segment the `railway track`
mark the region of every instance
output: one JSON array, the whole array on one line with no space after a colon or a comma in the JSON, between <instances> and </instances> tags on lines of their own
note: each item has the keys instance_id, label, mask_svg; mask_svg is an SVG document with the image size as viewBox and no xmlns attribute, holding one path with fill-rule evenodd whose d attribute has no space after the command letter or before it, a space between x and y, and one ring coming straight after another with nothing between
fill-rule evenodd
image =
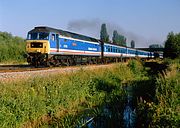
<instances>
[{"instance_id":1,"label":"railway track","mask_svg":"<svg viewBox=\"0 0 180 128\"><path fill-rule=\"evenodd\" d=\"M32 66L26 64L22 65L24 64L20 65L0 65L0 73L13 72L20 72L29 71L44 70L51 69L48 67L42 67L36 68Z\"/></svg>"},{"instance_id":2,"label":"railway track","mask_svg":"<svg viewBox=\"0 0 180 128\"><path fill-rule=\"evenodd\" d=\"M82 69L87 70L93 70L99 68L108 68L112 66L114 64L109 64L107 65L79 65L73 66L49 67L44 67L38 68L32 67L28 65L0 65L0 83L12 82L16 81L27 80L30 78L43 77L49 76L57 74L72 73Z\"/></svg>"},{"instance_id":3,"label":"railway track","mask_svg":"<svg viewBox=\"0 0 180 128\"><path fill-rule=\"evenodd\" d=\"M36 67L25 64L20 64L22 65L0 65L0 73L6 73L15 72L19 72L34 71L46 70L55 69L70 68L80 67L93 66L99 66L95 64L89 65L83 65L85 64L81 65L69 66L62 66L48 67L43 67L43 66L36 68Z\"/></svg>"}]
</instances>

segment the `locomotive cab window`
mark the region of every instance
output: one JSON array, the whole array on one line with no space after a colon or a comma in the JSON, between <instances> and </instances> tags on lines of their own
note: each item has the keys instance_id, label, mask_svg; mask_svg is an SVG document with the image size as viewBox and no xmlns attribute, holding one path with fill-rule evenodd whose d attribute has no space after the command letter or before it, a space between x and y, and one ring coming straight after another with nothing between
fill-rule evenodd
<instances>
[{"instance_id":1,"label":"locomotive cab window","mask_svg":"<svg viewBox=\"0 0 180 128\"><path fill-rule=\"evenodd\" d=\"M49 33L39 33L35 32L37 33L28 33L27 39L30 40L48 40L49 38Z\"/></svg>"},{"instance_id":2,"label":"locomotive cab window","mask_svg":"<svg viewBox=\"0 0 180 128\"><path fill-rule=\"evenodd\" d=\"M49 34L47 33L39 33L39 39L42 40L48 40L49 36Z\"/></svg>"},{"instance_id":3,"label":"locomotive cab window","mask_svg":"<svg viewBox=\"0 0 180 128\"><path fill-rule=\"evenodd\" d=\"M28 33L27 39L32 40L34 40L38 39L38 33Z\"/></svg>"}]
</instances>

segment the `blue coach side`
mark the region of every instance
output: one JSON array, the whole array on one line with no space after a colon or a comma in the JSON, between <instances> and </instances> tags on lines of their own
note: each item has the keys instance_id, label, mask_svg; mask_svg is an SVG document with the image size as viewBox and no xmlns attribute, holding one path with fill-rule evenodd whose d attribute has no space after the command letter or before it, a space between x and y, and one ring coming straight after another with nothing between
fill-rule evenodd
<instances>
[{"instance_id":1,"label":"blue coach side","mask_svg":"<svg viewBox=\"0 0 180 128\"><path fill-rule=\"evenodd\" d=\"M77 39L72 38L68 37L64 37L60 35L59 34L58 41L59 44L58 45L52 42L50 46L50 49L51 53L49 54L54 54L71 55L80 55L84 56L82 55L91 56L100 56L100 53L101 51L99 42L94 42L88 41Z\"/></svg>"},{"instance_id":2,"label":"blue coach side","mask_svg":"<svg viewBox=\"0 0 180 128\"><path fill-rule=\"evenodd\" d=\"M135 57L136 55L136 49L128 48L127 49L127 56L130 57Z\"/></svg>"},{"instance_id":3,"label":"blue coach side","mask_svg":"<svg viewBox=\"0 0 180 128\"><path fill-rule=\"evenodd\" d=\"M104 43L104 57L116 57L125 56L123 57L127 56L127 48L125 47L120 46L113 44Z\"/></svg>"},{"instance_id":4,"label":"blue coach side","mask_svg":"<svg viewBox=\"0 0 180 128\"><path fill-rule=\"evenodd\" d=\"M138 57L145 58L151 57L150 56L151 53L150 52L141 50L137 50L137 53L136 53Z\"/></svg>"}]
</instances>

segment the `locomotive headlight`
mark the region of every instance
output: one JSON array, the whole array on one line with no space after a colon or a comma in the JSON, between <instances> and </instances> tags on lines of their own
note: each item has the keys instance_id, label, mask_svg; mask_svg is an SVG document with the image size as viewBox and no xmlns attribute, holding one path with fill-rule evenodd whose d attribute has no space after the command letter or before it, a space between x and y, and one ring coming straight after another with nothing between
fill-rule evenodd
<instances>
[{"instance_id":1,"label":"locomotive headlight","mask_svg":"<svg viewBox=\"0 0 180 128\"><path fill-rule=\"evenodd\" d=\"M27 44L27 48L30 48L30 44Z\"/></svg>"}]
</instances>

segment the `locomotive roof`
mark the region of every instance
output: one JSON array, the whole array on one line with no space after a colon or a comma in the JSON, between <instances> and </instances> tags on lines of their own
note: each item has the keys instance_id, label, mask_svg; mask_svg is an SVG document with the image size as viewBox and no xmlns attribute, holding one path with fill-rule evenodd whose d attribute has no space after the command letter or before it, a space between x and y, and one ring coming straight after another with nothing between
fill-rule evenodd
<instances>
[{"instance_id":1,"label":"locomotive roof","mask_svg":"<svg viewBox=\"0 0 180 128\"><path fill-rule=\"evenodd\" d=\"M63 36L70 37L77 39L86 40L87 41L98 42L98 39L97 39L83 35L82 35L75 33L67 31L61 30L62 29L57 29L49 27L43 26L38 26L40 27L36 27L32 30L28 32L30 33L37 32L53 32L58 33Z\"/></svg>"}]
</instances>

